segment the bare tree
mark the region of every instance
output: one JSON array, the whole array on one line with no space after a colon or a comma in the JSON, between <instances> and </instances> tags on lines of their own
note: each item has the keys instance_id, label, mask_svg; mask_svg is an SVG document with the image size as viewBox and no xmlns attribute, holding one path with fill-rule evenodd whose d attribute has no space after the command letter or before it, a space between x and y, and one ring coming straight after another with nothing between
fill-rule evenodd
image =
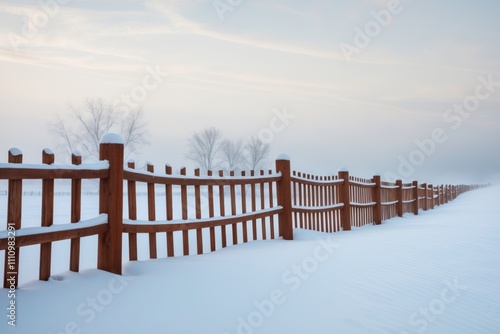
<instances>
[{"instance_id":1,"label":"bare tree","mask_svg":"<svg viewBox=\"0 0 500 334\"><path fill-rule=\"evenodd\" d=\"M239 171L243 169L246 163L245 150L244 144L242 140L235 141L228 139L224 139L221 144L220 155L225 165L226 171Z\"/></svg>"},{"instance_id":2,"label":"bare tree","mask_svg":"<svg viewBox=\"0 0 500 334\"><path fill-rule=\"evenodd\" d=\"M245 147L247 159L248 168L251 170L256 170L264 168L267 159L270 153L270 145L265 143L257 137L251 137Z\"/></svg>"},{"instance_id":3,"label":"bare tree","mask_svg":"<svg viewBox=\"0 0 500 334\"><path fill-rule=\"evenodd\" d=\"M194 132L189 139L189 152L186 156L187 159L192 161L205 172L212 170L220 166L220 162L218 159L218 155L222 138L222 132L218 129L214 127L210 127L198 132Z\"/></svg>"},{"instance_id":4,"label":"bare tree","mask_svg":"<svg viewBox=\"0 0 500 334\"><path fill-rule=\"evenodd\" d=\"M114 108L111 104L107 104L102 98L95 99L87 99L83 109L69 106L70 116L67 120L58 115L49 125L50 130L58 142L58 149L64 152L69 156L78 149L84 159L98 159L99 155L99 146L101 137L105 134L112 131L120 133L124 137L126 154L127 156L136 152L140 146L148 143L147 138L149 134L147 130L147 124L144 120L144 116L141 108L130 111L126 114Z\"/></svg>"}]
</instances>

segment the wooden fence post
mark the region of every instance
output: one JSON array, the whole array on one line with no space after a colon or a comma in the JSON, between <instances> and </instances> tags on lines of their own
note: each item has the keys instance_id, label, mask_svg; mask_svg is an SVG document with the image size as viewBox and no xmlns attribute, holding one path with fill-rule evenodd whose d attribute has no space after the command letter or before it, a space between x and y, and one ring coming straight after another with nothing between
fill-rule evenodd
<instances>
[{"instance_id":1,"label":"wooden fence post","mask_svg":"<svg viewBox=\"0 0 500 334\"><path fill-rule=\"evenodd\" d=\"M422 186L424 190L423 199L423 210L426 211L428 210L428 188L427 183L423 183Z\"/></svg>"},{"instance_id":2,"label":"wooden fence post","mask_svg":"<svg viewBox=\"0 0 500 334\"><path fill-rule=\"evenodd\" d=\"M22 179L8 180L8 202L7 225L7 230L10 231L21 229L22 199ZM5 251L4 270L4 280L3 287L7 289L11 288L13 286L17 288L18 284L19 258L19 254L20 248L15 246L15 237L14 240L14 247L9 246ZM8 151L8 162L17 164L22 163L23 157L22 152L19 150L14 148Z\"/></svg>"},{"instance_id":3,"label":"wooden fence post","mask_svg":"<svg viewBox=\"0 0 500 334\"><path fill-rule=\"evenodd\" d=\"M413 196L411 196L415 199L413 207L413 211L414 215L418 215L419 209L419 191L418 187L419 187L418 181L414 181L412 182L413 190Z\"/></svg>"},{"instance_id":4,"label":"wooden fence post","mask_svg":"<svg viewBox=\"0 0 500 334\"><path fill-rule=\"evenodd\" d=\"M396 180L396 186L398 187L396 190L396 194L397 200L396 209L398 217L403 217L403 185L402 180Z\"/></svg>"},{"instance_id":5,"label":"wooden fence post","mask_svg":"<svg viewBox=\"0 0 500 334\"><path fill-rule=\"evenodd\" d=\"M41 227L47 227L53 225L54 203L54 180L52 179L42 181L42 202ZM49 279L51 270L51 257L52 243L48 242L40 245L40 256L39 279L46 281ZM44 149L42 153L42 163L49 165L54 163L55 157L51 150Z\"/></svg>"},{"instance_id":6,"label":"wooden fence post","mask_svg":"<svg viewBox=\"0 0 500 334\"><path fill-rule=\"evenodd\" d=\"M76 223L80 221L81 217L81 191L82 179L71 179L71 223ZM80 238L71 239L70 258L70 271L79 272L80 248ZM80 165L82 161L81 153L77 152L72 154L72 164L76 165Z\"/></svg>"},{"instance_id":7,"label":"wooden fence post","mask_svg":"<svg viewBox=\"0 0 500 334\"><path fill-rule=\"evenodd\" d=\"M276 172L281 174L281 179L277 183L277 189L278 205L283 206L283 211L278 215L279 223L279 232L285 240L293 240L293 228L292 215L291 172L290 160L288 156L284 155L279 155L276 161Z\"/></svg>"},{"instance_id":8,"label":"wooden fence post","mask_svg":"<svg viewBox=\"0 0 500 334\"><path fill-rule=\"evenodd\" d=\"M124 142L121 136L114 134L106 134L101 138L99 159L109 161L109 171L108 178L100 180L99 212L108 214L108 227L107 231L99 235L98 248L98 269L121 275L122 271L122 243L123 221L123 198L124 160Z\"/></svg>"},{"instance_id":9,"label":"wooden fence post","mask_svg":"<svg viewBox=\"0 0 500 334\"><path fill-rule=\"evenodd\" d=\"M381 176L379 175L374 175L372 181L375 185L373 188L373 200L376 204L373 208L373 218L376 225L380 225L382 222L382 216L381 195Z\"/></svg>"},{"instance_id":10,"label":"wooden fence post","mask_svg":"<svg viewBox=\"0 0 500 334\"><path fill-rule=\"evenodd\" d=\"M429 184L431 201L430 204L430 209L434 209L434 186L431 184Z\"/></svg>"},{"instance_id":11,"label":"wooden fence post","mask_svg":"<svg viewBox=\"0 0 500 334\"><path fill-rule=\"evenodd\" d=\"M341 211L341 224L344 231L348 231L351 230L351 214L350 195L350 191L349 172L344 170L340 170L338 174L339 179L343 179L344 180L340 188L341 201L342 201L344 205Z\"/></svg>"}]
</instances>

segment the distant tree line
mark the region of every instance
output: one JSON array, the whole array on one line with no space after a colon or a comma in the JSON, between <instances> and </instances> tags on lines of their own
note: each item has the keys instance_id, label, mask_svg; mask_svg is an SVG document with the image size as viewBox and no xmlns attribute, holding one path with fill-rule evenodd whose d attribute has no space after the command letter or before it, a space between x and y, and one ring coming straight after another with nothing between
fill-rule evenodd
<instances>
[{"instance_id":1,"label":"distant tree line","mask_svg":"<svg viewBox=\"0 0 500 334\"><path fill-rule=\"evenodd\" d=\"M270 151L270 145L255 137L251 137L245 141L241 139L235 140L224 137L222 131L214 127L208 127L208 128L195 132L191 136L188 141L189 152L186 154L186 158L192 162L205 173L209 170L221 170L238 172L244 170L257 170L265 168Z\"/></svg>"}]
</instances>

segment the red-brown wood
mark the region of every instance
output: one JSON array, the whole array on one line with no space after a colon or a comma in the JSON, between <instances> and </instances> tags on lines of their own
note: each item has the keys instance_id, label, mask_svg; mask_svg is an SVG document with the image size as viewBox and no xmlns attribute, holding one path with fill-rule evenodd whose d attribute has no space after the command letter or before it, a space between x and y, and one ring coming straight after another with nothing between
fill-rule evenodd
<instances>
[{"instance_id":1,"label":"red-brown wood","mask_svg":"<svg viewBox=\"0 0 500 334\"><path fill-rule=\"evenodd\" d=\"M230 186L230 191L231 209L231 213L233 216L237 214L236 207L236 202L235 185L233 184L231 185ZM232 237L232 241L233 245L237 245L238 243L237 224L235 223L231 225ZM230 171L230 176L232 177L236 176L234 171Z\"/></svg>"},{"instance_id":2,"label":"red-brown wood","mask_svg":"<svg viewBox=\"0 0 500 334\"><path fill-rule=\"evenodd\" d=\"M82 182L81 179L72 179L71 184L71 223L76 223L80 221L81 217L81 186ZM80 238L71 239L70 252L70 271L79 272L80 256ZM80 165L82 162L82 158L80 155L72 154L72 164L76 165Z\"/></svg>"},{"instance_id":3,"label":"red-brown wood","mask_svg":"<svg viewBox=\"0 0 500 334\"><path fill-rule=\"evenodd\" d=\"M41 224L42 227L48 227L53 225L54 205L54 180L52 179L42 181L42 201ZM52 243L45 243L40 245L40 256L39 279L46 281L49 279L51 271L51 257ZM50 165L54 163L55 157L53 153L48 153L47 150L43 150L42 155L42 163L45 164Z\"/></svg>"},{"instance_id":4,"label":"red-brown wood","mask_svg":"<svg viewBox=\"0 0 500 334\"><path fill-rule=\"evenodd\" d=\"M136 186L136 182L129 180L127 183L127 188L128 210L129 220L137 220L137 203ZM129 248L129 261L138 261L137 242L137 234L133 233L128 234ZM128 168L135 169L135 162L128 162Z\"/></svg>"},{"instance_id":5,"label":"red-brown wood","mask_svg":"<svg viewBox=\"0 0 500 334\"><path fill-rule=\"evenodd\" d=\"M123 188L124 170L123 166L124 162L124 145L115 143L102 143L100 146L100 160L105 160L109 161L109 174L107 179L101 179L100 186L99 213L108 213L108 228L106 232L99 235L98 248L98 269L121 275L122 271L122 235L123 213Z\"/></svg>"},{"instance_id":6,"label":"red-brown wood","mask_svg":"<svg viewBox=\"0 0 500 334\"><path fill-rule=\"evenodd\" d=\"M246 213L247 211L246 187L246 184L242 184L240 189L241 195L241 201L242 213ZM246 220L242 222L243 238L243 243L249 242L248 241L248 229L247 222ZM246 176L246 172L242 171L240 176L245 177Z\"/></svg>"},{"instance_id":7,"label":"red-brown wood","mask_svg":"<svg viewBox=\"0 0 500 334\"><path fill-rule=\"evenodd\" d=\"M213 186L209 184L208 189L208 194L209 212L209 216L210 218L214 217L215 213L214 206L214 197ZM213 253L216 249L216 242L215 227L211 227L209 228L210 240L210 248ZM213 176L213 173L210 169L207 173L208 176Z\"/></svg>"},{"instance_id":8,"label":"red-brown wood","mask_svg":"<svg viewBox=\"0 0 500 334\"><path fill-rule=\"evenodd\" d=\"M292 206L291 193L291 174L290 161L283 159L277 159L276 162L276 172L281 173L281 179L277 185L278 204L284 209L279 215L279 226L280 236L283 236L283 239L288 240L293 240Z\"/></svg>"},{"instance_id":9,"label":"red-brown wood","mask_svg":"<svg viewBox=\"0 0 500 334\"><path fill-rule=\"evenodd\" d=\"M224 184L225 183L221 182L217 185L219 185L219 194L220 212L220 216L223 217L225 216L225 191ZM224 225L221 228L222 249L223 248L227 247L227 245L226 226ZM219 173L219 177L223 177L224 175L224 171L220 170Z\"/></svg>"},{"instance_id":10,"label":"red-brown wood","mask_svg":"<svg viewBox=\"0 0 500 334\"><path fill-rule=\"evenodd\" d=\"M187 186L182 184L181 189L181 195L182 215L182 219L187 221L188 217L188 201ZM182 231L183 245L183 255L189 255L189 234L187 230L186 231ZM186 169L185 167L180 170L180 174L182 175L186 175Z\"/></svg>"},{"instance_id":11,"label":"red-brown wood","mask_svg":"<svg viewBox=\"0 0 500 334\"><path fill-rule=\"evenodd\" d=\"M156 221L156 216L155 193L155 183L147 183L148 205L148 221ZM148 237L149 237L149 249L150 259L157 259L157 239L155 233L150 233ZM154 174L154 166L150 164L147 164L147 171Z\"/></svg>"},{"instance_id":12,"label":"red-brown wood","mask_svg":"<svg viewBox=\"0 0 500 334\"><path fill-rule=\"evenodd\" d=\"M195 203L196 219L201 219L202 217L201 202L201 189L199 185L195 185ZM203 229L200 228L196 229L197 245L197 253L198 255L203 254L203 239L202 230ZM199 168L195 170L195 176L199 177L200 175L200 170Z\"/></svg>"},{"instance_id":13,"label":"red-brown wood","mask_svg":"<svg viewBox=\"0 0 500 334\"><path fill-rule=\"evenodd\" d=\"M376 225L380 225L382 222L382 216L381 195L381 179L380 175L373 176L372 182L376 184L375 185L372 189L373 195L373 199L376 204L373 208L373 218Z\"/></svg>"},{"instance_id":14,"label":"red-brown wood","mask_svg":"<svg viewBox=\"0 0 500 334\"><path fill-rule=\"evenodd\" d=\"M166 217L167 221L173 220L173 193L172 184L165 184L166 194ZM166 234L167 256L172 258L174 255L174 240L172 231L168 231ZM167 175L172 175L172 168L169 164L165 166L165 171Z\"/></svg>"},{"instance_id":15,"label":"red-brown wood","mask_svg":"<svg viewBox=\"0 0 500 334\"><path fill-rule=\"evenodd\" d=\"M263 209L265 208L265 185L264 183L260 183L260 208ZM268 239L267 238L266 219L264 218L263 217L261 221L262 239L264 240ZM264 174L264 170L260 170L260 175L263 176Z\"/></svg>"},{"instance_id":16,"label":"red-brown wood","mask_svg":"<svg viewBox=\"0 0 500 334\"><path fill-rule=\"evenodd\" d=\"M251 189L251 202L252 210L253 212L257 210L256 207L256 188L254 183L253 183L250 185ZM253 240L257 240L257 222L254 218L254 220L252 220L252 232ZM255 172L253 169L251 172L251 177L255 176Z\"/></svg>"},{"instance_id":17,"label":"red-brown wood","mask_svg":"<svg viewBox=\"0 0 500 334\"><path fill-rule=\"evenodd\" d=\"M396 196L398 203L397 201L396 208L397 214L399 217L403 217L403 187L402 180L396 180L396 184L398 188L396 190Z\"/></svg>"},{"instance_id":18,"label":"red-brown wood","mask_svg":"<svg viewBox=\"0 0 500 334\"><path fill-rule=\"evenodd\" d=\"M344 205L342 209L342 213L341 224L343 230L347 231L351 230L351 213L350 194L350 190L349 171L339 171L338 175L340 179L344 179L343 183L340 188L340 192L341 200Z\"/></svg>"}]
</instances>

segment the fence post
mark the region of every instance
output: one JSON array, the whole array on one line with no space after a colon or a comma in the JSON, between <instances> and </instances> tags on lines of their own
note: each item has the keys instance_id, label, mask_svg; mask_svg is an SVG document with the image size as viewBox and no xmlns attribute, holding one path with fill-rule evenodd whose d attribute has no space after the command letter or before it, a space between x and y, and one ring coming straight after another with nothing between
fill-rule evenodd
<instances>
[{"instance_id":1,"label":"fence post","mask_svg":"<svg viewBox=\"0 0 500 334\"><path fill-rule=\"evenodd\" d=\"M345 181L341 184L340 191L341 199L344 205L341 212L341 224L344 231L351 230L351 214L350 195L350 191L349 172L344 170L340 170L338 174L339 179L343 179Z\"/></svg>"},{"instance_id":2,"label":"fence post","mask_svg":"<svg viewBox=\"0 0 500 334\"><path fill-rule=\"evenodd\" d=\"M435 204L434 201L434 186L431 184L429 184L430 192L431 201L430 204L430 209L434 209Z\"/></svg>"},{"instance_id":3,"label":"fence post","mask_svg":"<svg viewBox=\"0 0 500 334\"><path fill-rule=\"evenodd\" d=\"M81 191L82 179L71 179L71 223L76 223L80 221L81 217ZM75 238L71 239L70 262L70 270L74 272L79 272L80 246L80 238ZM80 165L82 161L81 153L77 152L72 154L72 164L76 165Z\"/></svg>"},{"instance_id":4,"label":"fence post","mask_svg":"<svg viewBox=\"0 0 500 334\"><path fill-rule=\"evenodd\" d=\"M291 192L291 170L289 157L285 155L279 155L276 161L276 172L281 174L281 178L277 185L278 205L283 206L283 211L278 215L279 223L279 232L285 240L293 240L293 230Z\"/></svg>"},{"instance_id":5,"label":"fence post","mask_svg":"<svg viewBox=\"0 0 500 334\"><path fill-rule=\"evenodd\" d=\"M422 186L424 190L423 208L424 211L427 211L428 209L428 188L427 183L423 183Z\"/></svg>"},{"instance_id":6,"label":"fence post","mask_svg":"<svg viewBox=\"0 0 500 334\"><path fill-rule=\"evenodd\" d=\"M119 135L108 133L101 138L99 159L109 161L109 171L108 178L100 180L99 212L108 214L108 227L107 231L99 235L98 246L98 269L121 275L122 271L122 242L123 220L123 198L124 160L124 145L123 138Z\"/></svg>"},{"instance_id":7,"label":"fence post","mask_svg":"<svg viewBox=\"0 0 500 334\"><path fill-rule=\"evenodd\" d=\"M401 178L400 180L396 180L396 186L398 187L396 190L397 201L396 208L397 214L399 217L403 217L403 184Z\"/></svg>"},{"instance_id":8,"label":"fence post","mask_svg":"<svg viewBox=\"0 0 500 334\"><path fill-rule=\"evenodd\" d=\"M419 187L418 181L414 181L412 182L413 190L413 196L411 196L415 199L414 203L413 210L414 215L418 215L419 209L419 191L418 187Z\"/></svg>"},{"instance_id":9,"label":"fence post","mask_svg":"<svg viewBox=\"0 0 500 334\"><path fill-rule=\"evenodd\" d=\"M7 230L10 231L21 229L22 199L22 179L8 180L8 202L7 225ZM5 249L4 272L4 280L3 287L7 289L11 288L13 286L17 288L18 284L19 256L20 248L14 246L13 250L9 248ZM8 157L8 163L22 163L23 157L22 152L18 149L12 148L14 149L9 150Z\"/></svg>"},{"instance_id":10,"label":"fence post","mask_svg":"<svg viewBox=\"0 0 500 334\"><path fill-rule=\"evenodd\" d=\"M380 225L382 222L382 217L381 196L381 176L379 175L374 175L372 181L375 185L373 189L373 200L376 204L373 208L373 218L376 225Z\"/></svg>"},{"instance_id":11,"label":"fence post","mask_svg":"<svg viewBox=\"0 0 500 334\"><path fill-rule=\"evenodd\" d=\"M42 181L42 217L41 226L46 227L53 225L54 205L54 180L52 179ZM40 258L39 279L46 281L49 279L51 271L51 257L52 243L48 242L40 245ZM42 153L42 163L49 165L54 163L55 159L53 152L48 149L44 149Z\"/></svg>"}]
</instances>

